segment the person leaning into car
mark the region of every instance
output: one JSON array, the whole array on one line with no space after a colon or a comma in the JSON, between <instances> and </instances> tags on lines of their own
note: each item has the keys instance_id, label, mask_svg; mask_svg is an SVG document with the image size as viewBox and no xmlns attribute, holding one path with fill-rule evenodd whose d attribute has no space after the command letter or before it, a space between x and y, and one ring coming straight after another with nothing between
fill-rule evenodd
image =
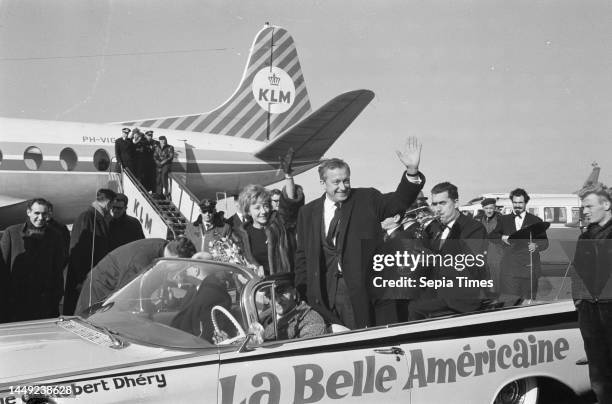
<instances>
[{"instance_id":1,"label":"person leaning into car","mask_svg":"<svg viewBox=\"0 0 612 404\"><path fill-rule=\"evenodd\" d=\"M295 282L300 295L328 321L341 324L352 329L373 325L373 310L368 293L367 281L371 271L366 268L364 257L372 256L373 251L362 251L362 240L382 240L380 221L403 211L416 200L426 178L418 171L421 149L421 145L417 138L409 138L403 151L396 152L406 169L395 192L384 194L373 188L350 188L350 169L347 163L340 159L330 159L323 162L318 169L321 184L325 192L321 197L304 206L299 212L297 229L296 272Z\"/></svg>"}]
</instances>

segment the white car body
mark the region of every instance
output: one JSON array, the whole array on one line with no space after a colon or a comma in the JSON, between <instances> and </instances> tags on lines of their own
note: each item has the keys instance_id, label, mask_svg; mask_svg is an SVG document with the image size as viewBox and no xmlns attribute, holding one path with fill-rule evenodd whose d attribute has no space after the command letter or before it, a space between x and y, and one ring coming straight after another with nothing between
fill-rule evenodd
<instances>
[{"instance_id":1,"label":"white car body","mask_svg":"<svg viewBox=\"0 0 612 404\"><path fill-rule=\"evenodd\" d=\"M44 388L53 403L157 403L198 402L230 404L239 403L315 403L322 402L449 403L493 403L503 389L516 387L516 381L530 381L522 395L523 402L535 402L541 381L546 380L565 386L578 396L590 390L583 343L576 322L576 313L571 301L519 306L337 333L310 338L250 344L215 345L151 319L163 317L165 305L153 306L157 292L148 293L147 279L142 275L106 301L89 319L95 326L78 317L0 325L0 404L20 403L25 388L40 393ZM231 296L236 306L231 310L245 329L258 317L256 295L262 282L246 270L233 265L189 260L159 260L149 272L167 265L214 267L217 272L232 271L232 278L244 281ZM127 315L120 307L130 304L134 318L116 320L116 333L108 333L97 327L110 325L104 316ZM138 291L141 301L123 298L134 290Z\"/></svg>"}]
</instances>

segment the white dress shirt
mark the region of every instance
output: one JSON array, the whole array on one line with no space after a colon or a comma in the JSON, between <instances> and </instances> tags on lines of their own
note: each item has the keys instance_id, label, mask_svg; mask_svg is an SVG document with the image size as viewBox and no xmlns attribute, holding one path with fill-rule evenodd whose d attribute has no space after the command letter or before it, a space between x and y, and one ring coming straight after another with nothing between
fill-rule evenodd
<instances>
[{"instance_id":1,"label":"white dress shirt","mask_svg":"<svg viewBox=\"0 0 612 404\"><path fill-rule=\"evenodd\" d=\"M514 221L515 219L515 224L516 230L520 230L522 228L523 222L525 218L526 214L526 212L523 212L519 215L515 215Z\"/></svg>"},{"instance_id":2,"label":"white dress shirt","mask_svg":"<svg viewBox=\"0 0 612 404\"><path fill-rule=\"evenodd\" d=\"M451 230L457 219L454 219L446 225L440 237L441 241L442 240L440 245L443 245L445 240L446 240Z\"/></svg>"},{"instance_id":3,"label":"white dress shirt","mask_svg":"<svg viewBox=\"0 0 612 404\"><path fill-rule=\"evenodd\" d=\"M334 202L326 195L324 203L324 214L325 234L327 235L332 220L334 215L337 208Z\"/></svg>"}]
</instances>

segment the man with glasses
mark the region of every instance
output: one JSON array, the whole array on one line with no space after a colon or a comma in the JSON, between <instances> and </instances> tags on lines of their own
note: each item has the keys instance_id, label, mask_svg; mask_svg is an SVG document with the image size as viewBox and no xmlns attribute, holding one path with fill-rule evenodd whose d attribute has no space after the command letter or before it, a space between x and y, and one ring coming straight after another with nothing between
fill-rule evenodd
<instances>
[{"instance_id":1,"label":"man with glasses","mask_svg":"<svg viewBox=\"0 0 612 404\"><path fill-rule=\"evenodd\" d=\"M281 340L310 337L326 334L326 325L323 317L305 302L298 299L298 294L294 284L294 277L293 273L281 273L269 276L266 280L275 280L276 284L274 298L276 321L276 326L278 334L276 334L272 314L263 320L263 324L259 327L255 324L254 330L258 332L256 334L262 341L275 340Z\"/></svg>"},{"instance_id":2,"label":"man with glasses","mask_svg":"<svg viewBox=\"0 0 612 404\"><path fill-rule=\"evenodd\" d=\"M222 238L228 238L231 234L231 229L229 225L221 220L216 213L216 200L205 199L200 202L200 214L195 222L188 224L185 231L185 235L195 246L198 252L211 252L212 243Z\"/></svg>"},{"instance_id":3,"label":"man with glasses","mask_svg":"<svg viewBox=\"0 0 612 404\"><path fill-rule=\"evenodd\" d=\"M264 311L260 322L254 322L249 329L249 333L254 335L252 342L260 344L265 341L282 340L311 337L325 334L327 330L326 323L321 315L305 302L298 299L298 294L294 284L294 274L289 272L273 274L265 278L266 281L275 281L274 305L275 313L269 307L269 312ZM213 340L218 344L229 337L224 331L219 334L214 334ZM267 286L264 290L267 299L272 300L271 288ZM276 331L273 317L274 313L276 317Z\"/></svg>"},{"instance_id":4,"label":"man with glasses","mask_svg":"<svg viewBox=\"0 0 612 404\"><path fill-rule=\"evenodd\" d=\"M278 211L279 209L282 191L278 189L273 189L270 191L271 195L271 207L273 211Z\"/></svg>"},{"instance_id":5,"label":"man with glasses","mask_svg":"<svg viewBox=\"0 0 612 404\"><path fill-rule=\"evenodd\" d=\"M111 251L118 247L136 240L139 240L145 238L140 221L137 219L126 214L128 203L128 197L124 194L116 194L116 196L111 204L110 214L111 218L109 225L109 249Z\"/></svg>"}]
</instances>

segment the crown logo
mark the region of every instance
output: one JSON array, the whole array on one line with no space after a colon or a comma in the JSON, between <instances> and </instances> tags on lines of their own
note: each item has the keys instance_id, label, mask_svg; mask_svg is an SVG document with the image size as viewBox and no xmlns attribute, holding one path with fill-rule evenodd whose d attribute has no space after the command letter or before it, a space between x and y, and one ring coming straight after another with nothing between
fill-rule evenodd
<instances>
[{"instance_id":1,"label":"crown logo","mask_svg":"<svg viewBox=\"0 0 612 404\"><path fill-rule=\"evenodd\" d=\"M275 75L277 74L274 73L270 76L268 76L268 79L270 83L270 85L277 86L279 85L281 78Z\"/></svg>"}]
</instances>

